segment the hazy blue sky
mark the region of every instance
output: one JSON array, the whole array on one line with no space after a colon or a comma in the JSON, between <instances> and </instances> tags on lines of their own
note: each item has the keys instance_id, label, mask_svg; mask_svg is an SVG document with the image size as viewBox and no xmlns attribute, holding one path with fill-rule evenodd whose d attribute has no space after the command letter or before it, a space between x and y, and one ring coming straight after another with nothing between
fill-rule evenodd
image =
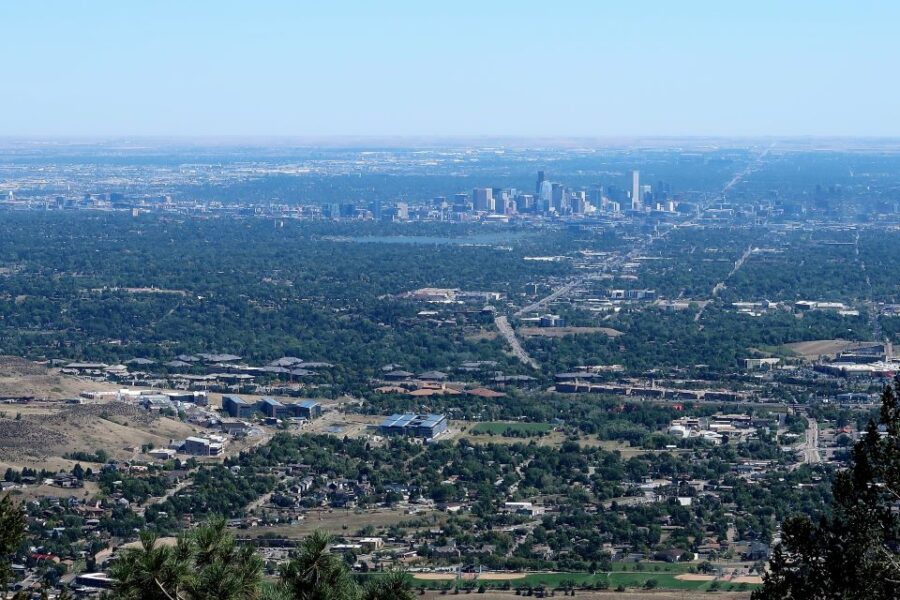
<instances>
[{"instance_id":1,"label":"hazy blue sky","mask_svg":"<svg viewBox=\"0 0 900 600\"><path fill-rule=\"evenodd\" d=\"M0 135L160 134L311 135L457 134L462 135L900 135L900 44L897 37L900 1L761 0L491 1L278 2L274 1L4 1L0 5Z\"/></svg>"}]
</instances>

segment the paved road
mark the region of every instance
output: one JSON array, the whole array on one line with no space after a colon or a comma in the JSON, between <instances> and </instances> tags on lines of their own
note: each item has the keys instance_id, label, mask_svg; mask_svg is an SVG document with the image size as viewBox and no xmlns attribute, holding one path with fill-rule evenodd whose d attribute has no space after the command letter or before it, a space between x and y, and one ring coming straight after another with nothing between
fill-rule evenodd
<instances>
[{"instance_id":1,"label":"paved road","mask_svg":"<svg viewBox=\"0 0 900 600\"><path fill-rule=\"evenodd\" d=\"M723 280L715 285L712 291L712 295L715 296L726 287L726 283L744 264L751 255L753 251L752 246L749 246L735 263L733 267L723 279Z\"/></svg>"},{"instance_id":2,"label":"paved road","mask_svg":"<svg viewBox=\"0 0 900 600\"><path fill-rule=\"evenodd\" d=\"M724 187L721 193L721 198L724 200L727 193L729 191L742 180L762 164L765 158L776 144L774 142L764 150L741 171L736 174Z\"/></svg>"},{"instance_id":3,"label":"paved road","mask_svg":"<svg viewBox=\"0 0 900 600\"><path fill-rule=\"evenodd\" d=\"M880 318L880 308L873 298L872 285L865 263L860 256L859 243L860 235L859 231L856 231L854 241L854 251L860 271L864 274L866 287L867 291L865 303L869 314L870 324L872 331L872 339L877 342L883 335ZM884 337L885 345L889 341L887 337Z\"/></svg>"},{"instance_id":4,"label":"paved road","mask_svg":"<svg viewBox=\"0 0 900 600\"><path fill-rule=\"evenodd\" d=\"M510 346L515 356L522 362L538 370L539 366L535 360L530 357L522 347L517 337L506 316L501 315L495 317L495 323L500 333L506 340Z\"/></svg>"},{"instance_id":5,"label":"paved road","mask_svg":"<svg viewBox=\"0 0 900 600\"><path fill-rule=\"evenodd\" d=\"M806 431L804 445L800 448L803 455L803 462L809 464L817 464L821 462L821 456L818 447L818 439L819 435L817 422L811 418L809 420L809 426Z\"/></svg>"},{"instance_id":6,"label":"paved road","mask_svg":"<svg viewBox=\"0 0 900 600\"><path fill-rule=\"evenodd\" d=\"M254 514L255 510L267 504L271 499L275 491L264 494L249 504L245 508L245 512L249 514Z\"/></svg>"},{"instance_id":7,"label":"paved road","mask_svg":"<svg viewBox=\"0 0 900 600\"><path fill-rule=\"evenodd\" d=\"M189 486L193 483L192 479L187 476L173 487L167 491L163 496L148 498L142 506L136 508L135 512L140 515L143 515L148 507L153 505L160 504L164 502Z\"/></svg>"},{"instance_id":8,"label":"paved road","mask_svg":"<svg viewBox=\"0 0 900 600\"><path fill-rule=\"evenodd\" d=\"M751 255L753 250L752 246L747 248L747 249L735 263L731 270L721 281L716 283L712 290L711 295L713 299L722 291L726 289L726 283L744 264ZM706 302L702 304L700 309L695 316L694 322L699 322L709 302Z\"/></svg>"},{"instance_id":9,"label":"paved road","mask_svg":"<svg viewBox=\"0 0 900 600\"><path fill-rule=\"evenodd\" d=\"M775 144L773 143L763 151L741 171L735 174L733 178L724 186L719 195L720 201L725 201L728 192L736 185L763 163L763 161ZM738 260L730 272L723 280L715 285L712 290L712 297L715 298L721 291L725 289L725 282L739 270L752 253L752 246L750 246ZM695 316L694 321L697 322L701 319L707 304L703 304L698 312ZM691 218L691 223L695 220Z\"/></svg>"}]
</instances>

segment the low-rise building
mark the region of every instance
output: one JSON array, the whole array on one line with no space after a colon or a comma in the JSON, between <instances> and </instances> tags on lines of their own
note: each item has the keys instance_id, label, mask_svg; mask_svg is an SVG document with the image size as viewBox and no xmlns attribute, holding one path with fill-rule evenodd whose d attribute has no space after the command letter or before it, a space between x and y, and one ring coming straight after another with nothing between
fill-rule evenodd
<instances>
[{"instance_id":1,"label":"low-rise building","mask_svg":"<svg viewBox=\"0 0 900 600\"><path fill-rule=\"evenodd\" d=\"M311 419L318 418L321 414L321 406L317 401L307 399L295 403L289 402L282 402L273 398L266 397L260 400L257 406L258 410L266 416L270 418L287 418L289 417Z\"/></svg>"},{"instance_id":2,"label":"low-rise building","mask_svg":"<svg viewBox=\"0 0 900 600\"><path fill-rule=\"evenodd\" d=\"M173 449L167 448L154 448L146 453L151 457L157 460L168 460L174 458L177 452Z\"/></svg>"},{"instance_id":3,"label":"low-rise building","mask_svg":"<svg viewBox=\"0 0 900 600\"><path fill-rule=\"evenodd\" d=\"M364 550L369 551L380 549L384 546L384 540L380 537L366 537L358 539L358 542Z\"/></svg>"},{"instance_id":4,"label":"low-rise building","mask_svg":"<svg viewBox=\"0 0 900 600\"><path fill-rule=\"evenodd\" d=\"M171 392L166 392L165 395L174 402L183 402L196 404L198 406L208 406L208 394L204 391L175 391Z\"/></svg>"},{"instance_id":5,"label":"low-rise building","mask_svg":"<svg viewBox=\"0 0 900 600\"><path fill-rule=\"evenodd\" d=\"M544 507L540 506L536 506L531 502L504 502L504 511L531 516L536 516L543 515L545 511Z\"/></svg>"},{"instance_id":6,"label":"low-rise building","mask_svg":"<svg viewBox=\"0 0 900 600\"><path fill-rule=\"evenodd\" d=\"M182 445L182 451L187 454L198 456L217 456L223 451L223 443L217 440L195 437L187 437Z\"/></svg>"},{"instance_id":7,"label":"low-rise building","mask_svg":"<svg viewBox=\"0 0 900 600\"><path fill-rule=\"evenodd\" d=\"M75 583L86 588L97 589L111 589L114 587L115 581L106 574L101 572L95 573L82 573L75 576Z\"/></svg>"},{"instance_id":8,"label":"low-rise building","mask_svg":"<svg viewBox=\"0 0 900 600\"><path fill-rule=\"evenodd\" d=\"M221 430L225 433L239 437L248 435L252 429L252 425L246 421L238 420L225 420L220 423Z\"/></svg>"},{"instance_id":9,"label":"low-rise building","mask_svg":"<svg viewBox=\"0 0 900 600\"><path fill-rule=\"evenodd\" d=\"M767 357L765 358L748 358L744 359L744 367L749 370L761 369L767 367L771 367L777 365L782 359L775 357Z\"/></svg>"}]
</instances>

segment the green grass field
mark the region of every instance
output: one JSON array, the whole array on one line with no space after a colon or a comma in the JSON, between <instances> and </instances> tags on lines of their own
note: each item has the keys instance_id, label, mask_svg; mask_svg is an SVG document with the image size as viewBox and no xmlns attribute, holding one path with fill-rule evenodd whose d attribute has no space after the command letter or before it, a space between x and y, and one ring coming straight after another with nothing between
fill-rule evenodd
<instances>
[{"instance_id":1,"label":"green grass field","mask_svg":"<svg viewBox=\"0 0 900 600\"><path fill-rule=\"evenodd\" d=\"M564 572L530 573L522 578L507 580L497 580L481 579L473 581L437 580L415 580L415 587L452 589L458 584L460 588L484 586L489 589L512 589L543 586L549 589L559 588L571 583L578 587L615 589L620 586L631 589L644 588L650 580L655 581L654 589L664 590L721 591L738 591L751 590L757 586L749 584L736 584L720 581L695 581L676 579L677 575L687 572L690 565L682 563L644 563L640 565L641 571L621 570L626 566L634 569L634 563L627 564L619 563L613 565L613 571L609 573L568 573Z\"/></svg>"},{"instance_id":2,"label":"green grass field","mask_svg":"<svg viewBox=\"0 0 900 600\"><path fill-rule=\"evenodd\" d=\"M483 422L476 425L470 429L470 433L477 435L503 435L508 432L521 435L543 435L553 430L553 426L549 424L545 423L507 422Z\"/></svg>"},{"instance_id":3,"label":"green grass field","mask_svg":"<svg viewBox=\"0 0 900 600\"><path fill-rule=\"evenodd\" d=\"M630 562L614 562L610 565L613 572L625 572L629 571L648 572L681 573L685 573L690 572L692 566L696 566L690 563L682 562L671 563L651 561L638 562L640 563Z\"/></svg>"},{"instance_id":4,"label":"green grass field","mask_svg":"<svg viewBox=\"0 0 900 600\"><path fill-rule=\"evenodd\" d=\"M656 582L656 587L662 589L677 589L704 590L708 589L712 582L708 581L689 581L676 579L676 575L671 573L635 573L615 572L609 574L607 580L611 589L621 585L627 588L643 588L648 581L652 580Z\"/></svg>"}]
</instances>

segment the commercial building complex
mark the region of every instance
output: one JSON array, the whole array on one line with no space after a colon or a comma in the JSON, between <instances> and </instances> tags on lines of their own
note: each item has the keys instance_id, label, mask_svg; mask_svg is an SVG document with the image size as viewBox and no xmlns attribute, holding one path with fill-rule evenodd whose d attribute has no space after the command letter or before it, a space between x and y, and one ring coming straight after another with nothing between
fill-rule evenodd
<instances>
[{"instance_id":1,"label":"commercial building complex","mask_svg":"<svg viewBox=\"0 0 900 600\"><path fill-rule=\"evenodd\" d=\"M413 414L393 414L385 419L379 426L379 430L382 435L389 436L396 435L429 439L433 439L448 429L448 422L445 416L434 414L417 415Z\"/></svg>"},{"instance_id":2,"label":"commercial building complex","mask_svg":"<svg viewBox=\"0 0 900 600\"><path fill-rule=\"evenodd\" d=\"M231 417L240 419L249 417L258 412L269 418L286 418L290 417L312 419L321 416L322 409L320 404L313 400L304 400L295 403L289 402L283 402L270 397L263 398L256 403L252 404L234 395L223 395L222 408Z\"/></svg>"}]
</instances>

